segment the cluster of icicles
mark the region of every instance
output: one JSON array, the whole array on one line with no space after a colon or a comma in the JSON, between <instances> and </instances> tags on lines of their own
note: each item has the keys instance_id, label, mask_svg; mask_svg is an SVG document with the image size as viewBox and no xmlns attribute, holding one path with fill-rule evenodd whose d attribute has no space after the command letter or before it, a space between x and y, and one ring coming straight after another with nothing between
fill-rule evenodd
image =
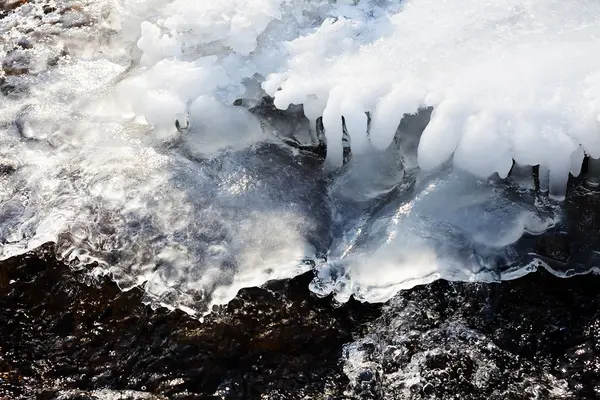
<instances>
[{"instance_id":1,"label":"cluster of icicles","mask_svg":"<svg viewBox=\"0 0 600 400\"><path fill-rule=\"evenodd\" d=\"M422 170L434 170L451 159L454 166L484 179L496 173L504 179L516 165L540 166L539 185L554 198L563 198L569 175L579 175L585 156L600 159L600 58L595 54L600 42L600 5L590 0L576 0L574 4L547 0L466 0L346 1L238 0L226 2L200 2L156 0L156 8L129 2L127 24L138 24L132 31L142 55L140 68L117 87L118 108L153 126L158 131L171 126L176 116L188 111L191 124L204 135L219 132L210 138L211 144L231 131L230 120L240 121L239 126L257 126L250 116L229 106L236 98L255 100L267 94L279 109L302 104L306 117L314 123L321 117L328 146L327 163L335 168L343 163L343 129L350 136L353 155L389 148L401 118L429 107L435 109L418 146L418 163ZM255 129L246 129L223 145L230 145L254 134Z\"/></svg>"},{"instance_id":2,"label":"cluster of icicles","mask_svg":"<svg viewBox=\"0 0 600 400\"><path fill-rule=\"evenodd\" d=\"M596 158L586 155L581 145L572 153L567 163L559 163L555 162L551 169L546 165L529 165L519 164L514 159L505 174L496 173L483 175L471 172L482 177L487 177L497 174L502 180L510 176L513 181L518 183L524 188L528 189L537 188L539 192L547 194L552 200L563 201L566 196L569 181L571 177L578 177L584 172L586 186L593 189L600 187L600 158ZM352 129L348 129L349 123L352 119L343 115L341 124L331 121L329 130L323 129L322 140L326 140L329 145L327 155L328 167L338 167L338 155L332 156L329 148L333 147L335 152L337 146L342 145L342 150L346 155L349 150L343 151L343 147L354 149L352 136L348 132ZM368 121L365 127L367 135L360 139L360 147L369 146L370 141L368 133L371 122L370 114L366 113L365 121ZM319 126L324 127L323 117L318 117L316 124L312 125L312 131L319 132ZM416 162L423 169L429 171L442 166L446 163L435 163L434 167L428 166L423 168L422 163ZM389 131L398 132L395 128L388 127ZM332 144L332 138L340 143ZM309 117L314 116L309 112L305 114ZM350 124L356 123L358 118L354 118L354 122L350 122ZM419 160L419 155L415 153L415 158ZM365 152L361 148L359 154ZM316 133L312 136L320 136ZM332 125L337 128L331 129Z\"/></svg>"}]
</instances>

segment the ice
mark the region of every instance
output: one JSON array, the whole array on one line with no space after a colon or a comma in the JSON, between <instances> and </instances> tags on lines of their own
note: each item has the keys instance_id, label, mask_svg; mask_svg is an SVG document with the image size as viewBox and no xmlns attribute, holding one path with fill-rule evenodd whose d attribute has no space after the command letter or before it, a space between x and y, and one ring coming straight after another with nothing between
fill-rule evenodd
<instances>
[{"instance_id":1,"label":"ice","mask_svg":"<svg viewBox=\"0 0 600 400\"><path fill-rule=\"evenodd\" d=\"M323 124L324 128L327 133L327 161L329 166L334 167L338 167L342 166L343 160L343 154L342 139L343 135L341 110L339 104L334 100L341 95L332 94L323 113Z\"/></svg>"},{"instance_id":2,"label":"ice","mask_svg":"<svg viewBox=\"0 0 600 400\"><path fill-rule=\"evenodd\" d=\"M550 171L547 166L543 165L539 165L539 188L541 192L548 192L550 184Z\"/></svg>"},{"instance_id":3,"label":"ice","mask_svg":"<svg viewBox=\"0 0 600 400\"><path fill-rule=\"evenodd\" d=\"M166 58L175 57L181 54L181 50L176 40L170 37L165 34L161 35L161 31L159 27L145 20L141 25L141 37L136 44L143 54L140 62L143 65L152 65Z\"/></svg>"},{"instance_id":4,"label":"ice","mask_svg":"<svg viewBox=\"0 0 600 400\"><path fill-rule=\"evenodd\" d=\"M200 96L189 106L190 122L188 144L197 152L210 154L224 148L243 148L264 138L259 122L247 111L241 108L232 109L209 96Z\"/></svg>"},{"instance_id":5,"label":"ice","mask_svg":"<svg viewBox=\"0 0 600 400\"><path fill-rule=\"evenodd\" d=\"M573 154L573 173L582 154L600 154L600 142L597 138L600 79L596 71L600 64L600 59L589 56L597 45L595 37L600 25L593 16L600 6L587 0L579 0L575 8L549 0L542 1L512 0L505 4L493 0L461 2L455 1L411 0L401 3L364 1L331 3L272 0L239 0L222 3L159 2L161 17L141 22L141 36L136 45L142 52L139 91L159 90L152 95L131 102L135 113L157 129L166 129L183 107L201 96L211 96L227 105L246 92L244 81L258 78L266 93L273 96L276 107L286 110L290 104L303 104L306 115L313 123L322 116L328 145L327 163L331 168L342 165L342 116L354 153L365 153L370 147L384 151L390 144L403 117L431 105L435 110L418 146L418 165L425 170L433 170L448 162L479 177L507 176L514 160L522 165L543 165L553 171L562 170L564 158ZM557 191L563 178L554 177ZM371 126L366 127L366 114L371 115Z\"/></svg>"},{"instance_id":6,"label":"ice","mask_svg":"<svg viewBox=\"0 0 600 400\"><path fill-rule=\"evenodd\" d=\"M578 146L578 147L571 155L571 163L570 172L572 176L577 177L580 175L585 156L584 150L582 146Z\"/></svg>"},{"instance_id":7,"label":"ice","mask_svg":"<svg viewBox=\"0 0 600 400\"><path fill-rule=\"evenodd\" d=\"M320 268L311 288L322 296L332 294L339 302L345 302L352 296L360 301L385 302L400 290L440 279L468 281L476 280L491 281L499 279L498 265L519 264L527 254L519 254L515 247L524 234L536 235L544 232L556 224L558 217L552 209L536 206L529 195L510 196L510 190L501 190L491 182L477 182L463 173L446 173L433 179L419 178L413 186L406 186L382 207L377 208L364 219L356 220L355 225L345 228L349 232L358 232L353 236L347 236L334 241L331 247L329 262ZM345 190L346 198L336 198L340 207L352 205ZM363 187L375 186L375 182L362 182ZM347 180L344 186L353 181Z\"/></svg>"},{"instance_id":8,"label":"ice","mask_svg":"<svg viewBox=\"0 0 600 400\"><path fill-rule=\"evenodd\" d=\"M554 199L560 201L565 199L566 195L568 179L569 179L569 171L571 167L570 159L564 159L561 163L555 162L549 172L549 196Z\"/></svg>"},{"instance_id":9,"label":"ice","mask_svg":"<svg viewBox=\"0 0 600 400\"><path fill-rule=\"evenodd\" d=\"M351 102L347 102L342 105L342 113L345 117L344 118L345 126L349 135L351 136L351 147L353 154L359 155L369 151L368 124L368 120L367 115L363 112L361 112L361 108L357 105Z\"/></svg>"},{"instance_id":10,"label":"ice","mask_svg":"<svg viewBox=\"0 0 600 400\"><path fill-rule=\"evenodd\" d=\"M457 125L458 117L454 116L453 106L446 103L441 105L433 111L431 120L425 129L419 143L418 152L418 163L421 168L425 170L431 170L438 167L451 157L459 142L460 138L460 126Z\"/></svg>"},{"instance_id":11,"label":"ice","mask_svg":"<svg viewBox=\"0 0 600 400\"><path fill-rule=\"evenodd\" d=\"M313 265L319 276L312 289L344 300L353 295L362 300L380 301L409 286L435 279L492 279L498 276L497 265L511 261L510 247L525 234L539 234L556 221L543 198L536 202L526 190L511 192L489 176L531 180L531 169L538 165L540 189L559 201L565 196L569 174L579 175L583 158L589 156L587 181L599 181L600 57L596 56L600 31L600 4L586 0L567 3L550 0L382 1L268 0L193 1L185 0L125 0L121 2L85 0L81 8L91 24L75 28L58 12L45 13L39 3L31 2L0 19L0 55L18 66L1 80L0 122L0 259L23 253L49 240L56 242L58 256L78 268L95 261L94 273L110 274L123 290L143 285L151 302L198 313L231 299L239 288L301 273ZM306 150L324 139L328 148L325 162ZM34 47L15 53L23 36L37 38ZM281 110L267 115L253 106L272 104ZM352 156L346 158L343 140L349 139ZM287 127L280 130L272 120L277 118ZM292 113L300 124L287 123Z\"/></svg>"},{"instance_id":12,"label":"ice","mask_svg":"<svg viewBox=\"0 0 600 400\"><path fill-rule=\"evenodd\" d=\"M524 165L545 165L552 170L563 169L562 161L580 146L586 154L598 154L599 147L597 118L600 112L598 73L600 58L591 56L598 44L599 23L596 17L600 6L588 0L577 1L576 6L550 0L542 1L512 0L506 3L492 0L462 2L456 1L408 0L399 7L386 3L359 2L352 13L339 4L338 11L343 17L324 21L320 27L288 43L289 58L284 67L267 78L266 92L275 97L277 107L285 108L291 102L301 102L311 95L329 102L340 102L328 95L351 88L361 88L352 92L353 101L364 108L355 113L370 112L373 118L369 141L375 148L384 149L389 145L402 116L416 112L419 107L432 106L436 109L419 145L419 163L422 169L435 169L450 159L455 151L454 164L480 177L496 173L505 177L513 159ZM332 125L326 135L338 154L339 129ZM341 113L348 119L349 110Z\"/></svg>"},{"instance_id":13,"label":"ice","mask_svg":"<svg viewBox=\"0 0 600 400\"><path fill-rule=\"evenodd\" d=\"M487 115L477 115L469 118L466 124L465 131L461 138L454 154L454 165L468 171L472 171L479 176L483 178L487 178L494 173L498 173L501 178L506 178L512 166L513 162L509 146L505 138L496 131L498 123L494 118ZM494 153L490 153L488 149L494 149Z\"/></svg>"},{"instance_id":14,"label":"ice","mask_svg":"<svg viewBox=\"0 0 600 400\"><path fill-rule=\"evenodd\" d=\"M533 177L533 171L532 166L526 165L522 165L515 162L510 173L511 180L517 183L522 188L531 190L535 188L535 183Z\"/></svg>"},{"instance_id":15,"label":"ice","mask_svg":"<svg viewBox=\"0 0 600 400\"><path fill-rule=\"evenodd\" d=\"M156 1L148 2L125 1L119 8L121 24L111 23L109 29L119 26L123 31L112 40L107 40L108 33L97 27L73 31L74 41L85 43L89 36L100 36L106 40L91 51L74 52L44 73L14 77L11 82L27 84L27 92L19 97L1 97L0 159L8 173L0 172L0 260L28 251L47 241L55 242L57 256L77 269L96 263L90 274L109 274L123 290L143 286L151 303L200 314L232 299L241 287L261 285L268 280L291 277L307 270L315 253L326 251L328 214L323 181L313 158L270 143L257 118L244 108L233 106L233 101L248 91L244 80L253 77L259 67L247 57L270 22L281 18L280 2L197 3ZM213 12L225 20L226 30L213 29ZM0 21L1 32L12 29L13 14ZM129 42L135 51L123 51Z\"/></svg>"},{"instance_id":16,"label":"ice","mask_svg":"<svg viewBox=\"0 0 600 400\"><path fill-rule=\"evenodd\" d=\"M281 10L282 0L234 0L226 2L197 2L191 3L185 0L174 0L165 10L166 18L163 25L174 32L195 34L195 40L201 43L209 43L223 41L223 45L231 47L236 53L246 55L256 49L258 37L272 20L281 18Z\"/></svg>"},{"instance_id":17,"label":"ice","mask_svg":"<svg viewBox=\"0 0 600 400\"><path fill-rule=\"evenodd\" d=\"M413 114L417 111L419 104L414 101L414 93L404 87L399 87L394 90L379 100L374 111L371 131L371 140L374 147L381 150L385 150L391 143L397 128L404 114Z\"/></svg>"}]
</instances>

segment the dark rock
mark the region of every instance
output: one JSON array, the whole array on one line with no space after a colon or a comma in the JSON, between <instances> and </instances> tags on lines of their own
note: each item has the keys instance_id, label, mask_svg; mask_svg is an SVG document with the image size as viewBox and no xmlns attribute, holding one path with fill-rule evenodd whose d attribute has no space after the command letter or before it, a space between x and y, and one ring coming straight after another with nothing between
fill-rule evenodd
<instances>
[{"instance_id":1,"label":"dark rock","mask_svg":"<svg viewBox=\"0 0 600 400\"><path fill-rule=\"evenodd\" d=\"M538 399L596 398L600 382L600 297L597 290L600 278L593 275L559 279L542 270L517 280L495 284L438 282L401 292L380 311L379 307L351 303L339 308L332 307L329 299L316 299L307 291L311 273L288 281L271 282L264 288L243 289L229 305L217 309L202 323L179 311L155 310L143 305L144 295L137 288L123 294L112 282L102 278L92 286L84 285L84 272L75 272L54 260L51 247L0 263L0 388L0 395L13 399L45 398L52 399L102 399L103 393L116 393L124 399L248 399L263 398L280 399L320 398L397 399Z\"/></svg>"},{"instance_id":2,"label":"dark rock","mask_svg":"<svg viewBox=\"0 0 600 400\"><path fill-rule=\"evenodd\" d=\"M23 37L18 40L17 45L23 49L31 49L33 46L30 40L26 37Z\"/></svg>"},{"instance_id":3,"label":"dark rock","mask_svg":"<svg viewBox=\"0 0 600 400\"><path fill-rule=\"evenodd\" d=\"M56 11L56 7L54 5L50 4L44 4L42 8L44 14L49 14Z\"/></svg>"}]
</instances>

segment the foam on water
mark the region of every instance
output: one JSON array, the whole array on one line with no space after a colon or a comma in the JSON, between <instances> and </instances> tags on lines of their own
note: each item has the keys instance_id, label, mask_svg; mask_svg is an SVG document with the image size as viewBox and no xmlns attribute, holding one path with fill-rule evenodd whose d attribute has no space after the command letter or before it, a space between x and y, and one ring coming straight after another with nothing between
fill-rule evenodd
<instances>
[{"instance_id":1,"label":"foam on water","mask_svg":"<svg viewBox=\"0 0 600 400\"><path fill-rule=\"evenodd\" d=\"M239 0L219 1L157 0L90 1L79 3L57 2L57 12L47 12L37 4L26 4L0 21L2 55L17 67L5 70L7 82L18 90L0 98L0 172L0 200L0 260L54 240L60 257L78 267L96 261L95 273L110 273L124 290L143 284L152 302L199 313L231 299L240 287L259 285L270 279L289 277L315 266L318 276L311 288L321 294L335 293L340 302L352 295L366 301L383 301L402 288L441 277L452 279L498 279L497 265L515 263L511 246L525 233L539 234L557 222L556 208L486 178L495 173L506 178L515 161L521 170L540 164L539 182L554 198L563 198L569 173L578 175L585 154L599 159L600 61L594 54L600 32L599 6L592 1L452 1L413 0L401 1ZM280 110L299 103L310 123L305 130L280 129L254 108L268 94ZM320 125L324 128L328 168L324 171L314 155L285 147L277 137L286 137L309 147L318 145ZM343 138L348 136L353 158L339 171L330 168L343 164ZM33 46L18 45L24 36L33 38ZM419 113L414 127L405 116ZM28 73L18 70L20 63L26 63Z\"/></svg>"}]
</instances>

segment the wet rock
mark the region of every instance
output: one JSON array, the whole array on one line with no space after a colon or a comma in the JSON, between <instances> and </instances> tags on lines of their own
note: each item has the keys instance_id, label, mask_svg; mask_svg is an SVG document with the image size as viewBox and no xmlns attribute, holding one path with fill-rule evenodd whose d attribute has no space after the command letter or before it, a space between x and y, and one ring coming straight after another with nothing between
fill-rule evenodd
<instances>
[{"instance_id":1,"label":"wet rock","mask_svg":"<svg viewBox=\"0 0 600 400\"><path fill-rule=\"evenodd\" d=\"M14 9L24 4L28 3L29 0L0 0L0 9L5 11L9 11Z\"/></svg>"},{"instance_id":2,"label":"wet rock","mask_svg":"<svg viewBox=\"0 0 600 400\"><path fill-rule=\"evenodd\" d=\"M75 272L54 260L51 245L38 251L0 263L0 372L0 396L16 399L36 398L103 399L101 393L117 394L125 399L153 399L140 392L171 399L299 399L303 398L406 399L545 399L596 398L600 382L600 296L596 293L600 278L593 275L561 279L542 270L517 280L497 284L436 282L399 293L382 308L352 302L338 309L331 306L330 299L316 299L307 291L311 273L288 281L271 282L264 288L243 289L229 305L215 309L202 323L179 311L153 310L143 304L145 294L137 288L123 294L106 278L91 283L85 272Z\"/></svg>"},{"instance_id":3,"label":"wet rock","mask_svg":"<svg viewBox=\"0 0 600 400\"><path fill-rule=\"evenodd\" d=\"M18 169L19 165L18 165L17 161L7 157L5 157L0 154L0 176L2 175L6 175L10 174L14 172Z\"/></svg>"}]
</instances>

